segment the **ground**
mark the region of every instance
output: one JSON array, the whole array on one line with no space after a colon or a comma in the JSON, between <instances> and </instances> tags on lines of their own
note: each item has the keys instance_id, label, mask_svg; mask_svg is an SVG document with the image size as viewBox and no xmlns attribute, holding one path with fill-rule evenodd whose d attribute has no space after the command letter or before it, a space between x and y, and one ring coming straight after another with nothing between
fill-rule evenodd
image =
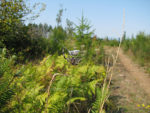
<instances>
[{"instance_id":1,"label":"ground","mask_svg":"<svg viewBox=\"0 0 150 113\"><path fill-rule=\"evenodd\" d=\"M118 108L118 110L113 113L150 113L150 108L146 109L144 106L150 105L150 76L147 74L145 72L142 67L139 66L133 62L129 56L125 55L121 48L120 50L118 58L118 59L113 71L113 75L111 85L111 93L110 98L113 102ZM106 47L105 50L106 50L106 54L111 55L116 55L117 48L111 48ZM140 104L140 108L139 106ZM142 106L144 107L141 107Z\"/></svg>"}]
</instances>

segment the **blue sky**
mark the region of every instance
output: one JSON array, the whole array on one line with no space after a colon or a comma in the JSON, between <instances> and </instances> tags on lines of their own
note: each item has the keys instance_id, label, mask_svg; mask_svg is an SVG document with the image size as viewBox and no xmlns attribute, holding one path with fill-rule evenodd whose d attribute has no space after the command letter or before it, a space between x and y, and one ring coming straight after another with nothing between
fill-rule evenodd
<instances>
[{"instance_id":1,"label":"blue sky","mask_svg":"<svg viewBox=\"0 0 150 113\"><path fill-rule=\"evenodd\" d=\"M92 26L93 24L93 29L95 29L95 34L100 37L106 37L106 36L114 38L120 37L122 32L123 16L123 9L125 9L125 30L129 38L132 34L136 35L139 31L143 31L147 33L150 33L150 0L34 0L29 1L33 3L38 2L45 3L46 5L46 9L45 11L41 13L40 17L33 21L31 22L36 23L46 23L50 25L55 26L56 24L56 16L60 8L60 4L62 4L64 9L65 8L67 9L66 10L63 15L63 22L62 24L65 28L65 22L66 18L70 19L72 21L76 24L78 24L78 18L80 18L83 10L84 15L91 23Z\"/></svg>"}]
</instances>

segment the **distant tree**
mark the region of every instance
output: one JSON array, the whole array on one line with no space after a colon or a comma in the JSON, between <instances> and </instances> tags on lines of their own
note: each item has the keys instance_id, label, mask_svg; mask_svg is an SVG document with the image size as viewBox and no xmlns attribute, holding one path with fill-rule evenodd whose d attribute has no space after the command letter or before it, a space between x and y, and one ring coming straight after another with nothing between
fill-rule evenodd
<instances>
[{"instance_id":1,"label":"distant tree","mask_svg":"<svg viewBox=\"0 0 150 113\"><path fill-rule=\"evenodd\" d=\"M91 27L90 23L87 18L86 18L82 15L81 19L79 19L79 25L76 25L76 37L79 43L79 45L85 44L83 45L88 46L89 46L90 42L90 38L91 40L93 33L94 35L94 30L91 30L92 25Z\"/></svg>"},{"instance_id":2,"label":"distant tree","mask_svg":"<svg viewBox=\"0 0 150 113\"><path fill-rule=\"evenodd\" d=\"M61 54L62 50L64 46L64 43L67 37L66 31L65 31L61 25L62 19L62 14L64 10L64 9L61 8L58 13L56 19L57 25L52 31L52 35L49 36L50 42L51 46L50 44L51 48L51 53L54 54L56 53Z\"/></svg>"},{"instance_id":3,"label":"distant tree","mask_svg":"<svg viewBox=\"0 0 150 113\"><path fill-rule=\"evenodd\" d=\"M45 23L46 24L41 24L41 22L38 26L38 24L33 24L29 23L28 25L29 29L28 32L31 36L31 38L40 38L41 37L48 38L48 34L52 31L52 26L49 26L49 25Z\"/></svg>"},{"instance_id":4,"label":"distant tree","mask_svg":"<svg viewBox=\"0 0 150 113\"><path fill-rule=\"evenodd\" d=\"M59 27L55 27L53 30L53 32L52 36L49 37L50 41L51 51L52 54L56 53L61 54L62 50L64 46L64 43L66 39L67 35L66 36L66 32L60 25Z\"/></svg>"},{"instance_id":5,"label":"distant tree","mask_svg":"<svg viewBox=\"0 0 150 113\"><path fill-rule=\"evenodd\" d=\"M29 23L28 26L28 34L30 34L31 39L37 38L41 36L40 31L37 30L39 30L39 26L37 24L33 24Z\"/></svg>"},{"instance_id":6,"label":"distant tree","mask_svg":"<svg viewBox=\"0 0 150 113\"><path fill-rule=\"evenodd\" d=\"M62 19L62 15L64 10L65 9L61 8L58 13L56 18L57 26L61 26Z\"/></svg>"},{"instance_id":7,"label":"distant tree","mask_svg":"<svg viewBox=\"0 0 150 113\"><path fill-rule=\"evenodd\" d=\"M75 34L79 48L82 50L84 49L85 52L86 50L85 56L86 60L91 60L89 59L93 60L92 59L95 54L94 45L92 39L92 38L94 34L94 30L91 30L92 26L91 27L90 23L87 18L86 18L82 15L81 19L79 19L79 25L76 25L76 34Z\"/></svg>"},{"instance_id":8,"label":"distant tree","mask_svg":"<svg viewBox=\"0 0 150 113\"><path fill-rule=\"evenodd\" d=\"M24 24L25 19L32 11L26 4L26 0L1 0L0 3L0 37L0 45L1 47L5 47L10 50L13 50L14 52L18 52L23 50L29 47L30 45L30 34L28 34L28 29L29 27ZM31 18L35 18L34 16L32 17L31 15ZM44 9L42 8L40 11L41 11ZM34 5L34 7L36 6L38 5ZM39 15L39 13L36 14Z\"/></svg>"},{"instance_id":9,"label":"distant tree","mask_svg":"<svg viewBox=\"0 0 150 113\"><path fill-rule=\"evenodd\" d=\"M76 25L76 32L77 36L76 34L77 39L80 39L78 40L86 38L91 38L94 33L94 30L91 30L92 25L91 27L90 23L87 18L83 17L85 16L83 14L80 20L79 18L79 25Z\"/></svg>"},{"instance_id":10,"label":"distant tree","mask_svg":"<svg viewBox=\"0 0 150 113\"><path fill-rule=\"evenodd\" d=\"M20 29L19 27L22 27L23 21L23 17L25 17L29 12L29 10L26 5L24 1L22 0L14 0L16 1L8 0L1 0L0 5L0 11L1 9L0 18L0 41L5 44L11 40L12 40L11 38L18 34L18 33ZM8 46L7 44L6 46Z\"/></svg>"},{"instance_id":11,"label":"distant tree","mask_svg":"<svg viewBox=\"0 0 150 113\"><path fill-rule=\"evenodd\" d=\"M48 36L51 32L52 30L52 26L50 25L49 27L49 25L45 23L43 26L44 31L43 32L43 37L48 38Z\"/></svg>"},{"instance_id":12,"label":"distant tree","mask_svg":"<svg viewBox=\"0 0 150 113\"><path fill-rule=\"evenodd\" d=\"M126 37L126 32L125 30L122 37L122 41L125 41Z\"/></svg>"},{"instance_id":13,"label":"distant tree","mask_svg":"<svg viewBox=\"0 0 150 113\"><path fill-rule=\"evenodd\" d=\"M75 28L73 27L74 23L68 19L66 19L66 25L67 23L66 31L68 35L72 37L73 35L73 31L74 33Z\"/></svg>"}]
</instances>

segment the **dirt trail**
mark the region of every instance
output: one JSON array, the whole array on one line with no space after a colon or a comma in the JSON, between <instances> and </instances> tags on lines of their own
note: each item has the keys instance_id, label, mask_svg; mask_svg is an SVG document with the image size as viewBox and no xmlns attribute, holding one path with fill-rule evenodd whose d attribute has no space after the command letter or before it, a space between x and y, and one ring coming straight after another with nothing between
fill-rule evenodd
<instances>
[{"instance_id":1,"label":"dirt trail","mask_svg":"<svg viewBox=\"0 0 150 113\"><path fill-rule=\"evenodd\" d=\"M125 55L121 49L119 53L119 58L114 68L112 82L111 94L113 94L109 97L115 102L117 107L119 108L118 111L114 112L115 113L150 113L150 108L148 109L146 109L142 107L137 107L138 104L143 105L141 104L150 105L150 76L147 76L149 75L145 73L143 69L133 62L129 56ZM107 54L112 55L116 55L117 48L110 48L106 47L105 49Z\"/></svg>"}]
</instances>

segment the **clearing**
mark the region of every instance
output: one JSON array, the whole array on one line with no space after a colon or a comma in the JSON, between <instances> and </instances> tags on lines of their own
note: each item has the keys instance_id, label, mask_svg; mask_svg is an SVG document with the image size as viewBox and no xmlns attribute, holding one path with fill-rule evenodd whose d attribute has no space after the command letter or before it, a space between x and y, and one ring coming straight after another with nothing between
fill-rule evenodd
<instances>
[{"instance_id":1,"label":"clearing","mask_svg":"<svg viewBox=\"0 0 150 113\"><path fill-rule=\"evenodd\" d=\"M120 49L119 56L118 60L115 66L113 71L113 75L111 87L111 95L110 97L114 103L115 103L118 108L118 110L113 113L150 113L150 108L148 109L147 109L143 107L138 107L138 105L140 105L144 104L145 106L150 105L150 79L148 75L148 74L145 73L144 69L133 62L129 56L125 55L122 49ZM117 49L112 47L107 47L105 48L106 54L110 55L114 55L115 57Z\"/></svg>"}]
</instances>

